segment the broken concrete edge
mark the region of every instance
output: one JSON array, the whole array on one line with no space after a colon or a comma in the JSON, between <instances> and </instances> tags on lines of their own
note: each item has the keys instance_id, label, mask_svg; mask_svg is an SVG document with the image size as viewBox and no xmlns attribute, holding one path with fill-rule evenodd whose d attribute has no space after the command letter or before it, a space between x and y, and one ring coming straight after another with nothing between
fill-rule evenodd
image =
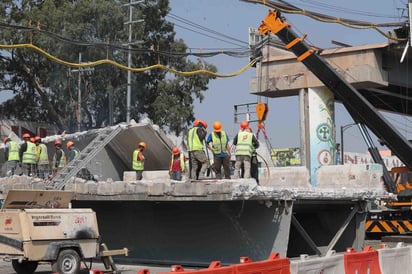
<instances>
[{"instance_id":1,"label":"broken concrete edge","mask_svg":"<svg viewBox=\"0 0 412 274\"><path fill-rule=\"evenodd\" d=\"M184 200L297 200L361 200L394 199L394 195L388 193L382 189L348 188L343 187L339 189L334 188L326 189L322 189L314 187L307 188L291 188L271 186L259 186L254 179L229 179L196 181L150 180L134 181L130 182L109 180L105 181L88 181L78 178L74 178L65 186L65 190L72 191L76 194L77 199L94 200L125 200L173 200L177 201ZM11 176L13 177L0 178L0 193L4 195L11 189L47 189L49 183L40 179L24 176Z\"/></svg>"}]
</instances>

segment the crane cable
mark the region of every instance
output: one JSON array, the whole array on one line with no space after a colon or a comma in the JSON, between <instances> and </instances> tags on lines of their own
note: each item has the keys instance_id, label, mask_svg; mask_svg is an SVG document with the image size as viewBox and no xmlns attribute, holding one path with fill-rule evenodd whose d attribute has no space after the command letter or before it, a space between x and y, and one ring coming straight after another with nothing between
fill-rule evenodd
<instances>
[{"instance_id":1,"label":"crane cable","mask_svg":"<svg viewBox=\"0 0 412 274\"><path fill-rule=\"evenodd\" d=\"M31 49L39 53L49 59L57 63L67 66L77 68L92 67L104 64L109 64L114 66L123 70L129 70L133 72L143 72L149 70L158 69L162 69L175 74L185 76L191 76L199 74L205 74L210 75L214 77L221 78L227 78L237 76L243 73L255 64L258 61L255 59L251 60L248 64L239 70L235 72L228 74L222 74L211 71L205 69L190 71L179 71L170 67L165 66L159 63L154 65L149 66L140 68L134 68L123 65L108 58L90 62L78 63L74 63L63 60L57 57L34 45L29 43L30 44L18 44L8 45L0 44L0 49L20 49L24 48Z\"/></svg>"},{"instance_id":2,"label":"crane cable","mask_svg":"<svg viewBox=\"0 0 412 274\"><path fill-rule=\"evenodd\" d=\"M273 8L280 11L284 13L293 14L299 14L304 15L321 22L330 23L335 23L340 24L347 27L357 29L373 29L388 39L396 41L407 41L409 38L398 38L390 35L378 28L380 27L384 27L405 26L405 23L384 23L380 24L362 21L358 21L336 17L334 17L298 8L279 4L272 1L266 0L240 0L242 1L251 3L260 4Z\"/></svg>"}]
</instances>

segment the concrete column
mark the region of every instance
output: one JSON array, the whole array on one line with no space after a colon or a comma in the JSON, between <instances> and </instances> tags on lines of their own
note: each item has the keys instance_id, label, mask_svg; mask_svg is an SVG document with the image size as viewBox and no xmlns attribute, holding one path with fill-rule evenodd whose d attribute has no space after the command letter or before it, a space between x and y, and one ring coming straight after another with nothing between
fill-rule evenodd
<instances>
[{"instance_id":1,"label":"concrete column","mask_svg":"<svg viewBox=\"0 0 412 274\"><path fill-rule=\"evenodd\" d=\"M311 178L311 185L316 187L317 183L316 179L318 170L321 166L328 165L332 165L335 158L335 141L336 139L334 113L334 97L331 91L324 87L317 88L308 88L308 114L307 121L309 121L309 139L310 161L309 169Z\"/></svg>"}]
</instances>

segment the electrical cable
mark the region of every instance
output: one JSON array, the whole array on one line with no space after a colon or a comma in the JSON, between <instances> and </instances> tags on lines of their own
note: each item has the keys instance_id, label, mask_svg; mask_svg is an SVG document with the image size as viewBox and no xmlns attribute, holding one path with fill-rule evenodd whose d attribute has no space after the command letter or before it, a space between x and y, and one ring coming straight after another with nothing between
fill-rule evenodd
<instances>
[{"instance_id":1,"label":"electrical cable","mask_svg":"<svg viewBox=\"0 0 412 274\"><path fill-rule=\"evenodd\" d=\"M321 22L330 23L337 23L347 27L358 29L373 29L380 33L380 34L388 39L398 41L406 41L408 38L400 38L394 37L379 29L381 27L402 27L406 26L407 22L374 23L343 18L335 17L319 13L297 8L294 6L276 3L274 1L266 0L240 0L242 1L251 3L260 4L273 8L284 13L295 14L299 14L304 15Z\"/></svg>"},{"instance_id":2,"label":"electrical cable","mask_svg":"<svg viewBox=\"0 0 412 274\"><path fill-rule=\"evenodd\" d=\"M54 56L42 49L32 44L27 44L5 45L0 44L0 49L10 49L14 48L19 49L25 48L34 50L47 58L57 63L70 67L80 68L81 67L92 67L104 64L109 64L114 66L123 70L129 70L133 72L141 72L149 70L157 69L161 69L165 70L174 74L186 76L192 76L198 74L205 74L210 75L214 77L220 78L224 78L233 77L241 74L251 67L256 63L256 59L252 60L245 66L239 70L235 72L228 74L221 74L210 71L204 69L192 71L179 71L169 67L159 64L149 66L140 68L134 68L126 66L109 59L103 59L95 61L90 62L78 63L74 63L62 60Z\"/></svg>"}]
</instances>

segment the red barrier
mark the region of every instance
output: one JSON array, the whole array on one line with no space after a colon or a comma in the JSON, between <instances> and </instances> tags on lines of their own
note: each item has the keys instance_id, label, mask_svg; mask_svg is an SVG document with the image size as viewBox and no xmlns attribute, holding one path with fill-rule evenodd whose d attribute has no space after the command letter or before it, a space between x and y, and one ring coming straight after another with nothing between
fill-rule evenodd
<instances>
[{"instance_id":1,"label":"red barrier","mask_svg":"<svg viewBox=\"0 0 412 274\"><path fill-rule=\"evenodd\" d=\"M94 269L90 270L89 269L89 274L103 274L103 271Z\"/></svg>"},{"instance_id":2,"label":"red barrier","mask_svg":"<svg viewBox=\"0 0 412 274\"><path fill-rule=\"evenodd\" d=\"M247 257L241 257L241 264L235 265L233 266L236 274L290 274L290 262L289 258L280 258L279 253L272 253L267 260L257 262L253 262Z\"/></svg>"},{"instance_id":3,"label":"red barrier","mask_svg":"<svg viewBox=\"0 0 412 274\"><path fill-rule=\"evenodd\" d=\"M138 270L137 274L150 274L150 270L148 269L143 269L139 271Z\"/></svg>"},{"instance_id":4,"label":"red barrier","mask_svg":"<svg viewBox=\"0 0 412 274\"><path fill-rule=\"evenodd\" d=\"M372 249L370 246L366 246L363 251L357 252L352 248L348 248L346 253L344 253L344 265L346 274L358 274L362 273L377 274L381 274L379 262L379 256L377 251Z\"/></svg>"},{"instance_id":5,"label":"red barrier","mask_svg":"<svg viewBox=\"0 0 412 274\"><path fill-rule=\"evenodd\" d=\"M177 272L182 272L185 274L237 274L234 271L233 266L222 267L220 261L214 261L210 263L209 267L205 269L185 271L182 266L176 265L172 266L171 272L162 272L158 274L171 274Z\"/></svg>"}]
</instances>

